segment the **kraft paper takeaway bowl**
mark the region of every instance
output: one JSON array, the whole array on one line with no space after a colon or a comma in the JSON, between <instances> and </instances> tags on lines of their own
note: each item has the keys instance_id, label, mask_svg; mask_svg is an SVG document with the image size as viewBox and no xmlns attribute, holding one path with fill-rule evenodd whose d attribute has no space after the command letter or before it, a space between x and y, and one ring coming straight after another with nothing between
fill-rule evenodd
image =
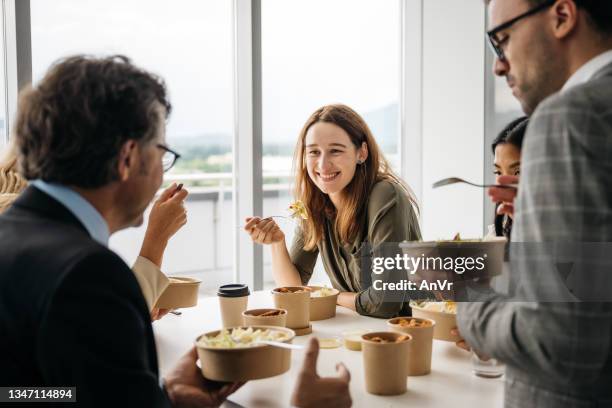
<instances>
[{"instance_id":1,"label":"kraft paper takeaway bowl","mask_svg":"<svg viewBox=\"0 0 612 408\"><path fill-rule=\"evenodd\" d=\"M286 327L287 311L284 309L254 309L250 310L247 310L242 313L244 324L246 326L258 326L258 325Z\"/></svg>"},{"instance_id":2,"label":"kraft paper takeaway bowl","mask_svg":"<svg viewBox=\"0 0 612 408\"><path fill-rule=\"evenodd\" d=\"M272 294L274 302L276 308L281 309L285 309L287 312L286 326L291 329L301 329L308 328L310 323L310 289L301 285L296 287L280 287L272 290Z\"/></svg>"},{"instance_id":3,"label":"kraft paper takeaway bowl","mask_svg":"<svg viewBox=\"0 0 612 408\"><path fill-rule=\"evenodd\" d=\"M490 278L501 274L504 259L505 247L507 243L506 238L500 238L484 241L479 239L417 242L403 242L399 244L402 254L410 258L408 262L409 272L426 279L434 280L442 278L457 282L479 278Z\"/></svg>"},{"instance_id":4,"label":"kraft paper takeaway bowl","mask_svg":"<svg viewBox=\"0 0 612 408\"><path fill-rule=\"evenodd\" d=\"M197 305L199 287L201 283L201 280L187 277L169 277L169 284L158 299L154 307L162 309L172 309L192 307Z\"/></svg>"},{"instance_id":5,"label":"kraft paper takeaway bowl","mask_svg":"<svg viewBox=\"0 0 612 408\"><path fill-rule=\"evenodd\" d=\"M409 302L412 309L412 316L416 318L433 320L435 323L433 334L434 339L445 341L455 342L461 340L460 336L452 335L450 330L457 327L456 318L456 306L455 302L446 301L444 302Z\"/></svg>"},{"instance_id":6,"label":"kraft paper takeaway bowl","mask_svg":"<svg viewBox=\"0 0 612 408\"><path fill-rule=\"evenodd\" d=\"M203 334L197 338L195 343L202 373L204 377L211 380L229 382L246 381L271 377L285 373L290 369L291 359L291 350L268 345L256 344L256 340L272 340L290 343L295 336L295 332L284 327L264 326L251 326L249 327L238 327L208 332Z\"/></svg>"},{"instance_id":7,"label":"kraft paper takeaway bowl","mask_svg":"<svg viewBox=\"0 0 612 408\"><path fill-rule=\"evenodd\" d=\"M336 313L336 307L339 291L336 289L318 286L307 286L311 290L310 295L310 321L315 321L327 319L335 317Z\"/></svg>"}]
</instances>

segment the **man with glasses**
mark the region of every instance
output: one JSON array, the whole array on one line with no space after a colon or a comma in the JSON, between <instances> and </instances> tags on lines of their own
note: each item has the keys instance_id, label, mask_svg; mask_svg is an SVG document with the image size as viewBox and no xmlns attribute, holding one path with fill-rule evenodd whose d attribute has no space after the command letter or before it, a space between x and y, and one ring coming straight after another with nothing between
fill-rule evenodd
<instances>
[{"instance_id":1,"label":"man with glasses","mask_svg":"<svg viewBox=\"0 0 612 408\"><path fill-rule=\"evenodd\" d=\"M559 264L547 271L532 267L532 262L512 262L512 273L521 277L520 285L511 299L496 294L479 303L458 305L458 328L466 343L480 353L494 357L507 364L505 403L506 407L612 407L612 310L610 277L585 267L592 259L581 258L585 243L612 243L612 80L612 0L491 0L487 3L491 29L487 34L496 57L493 68L496 75L504 77L526 113L532 115L522 151L521 178L515 212L511 251L521 243L555 244L558 252L563 256L563 249L578 249L576 261L568 276L573 276L580 287L606 294L602 299L589 297L589 290L580 294L553 292L545 292L553 282L544 280L563 275ZM512 212L515 190L494 188L488 191L495 202L506 202L505 211ZM609 251L596 261L610 266ZM515 178L500 178L500 183L512 183Z\"/></svg>"},{"instance_id":2,"label":"man with glasses","mask_svg":"<svg viewBox=\"0 0 612 408\"><path fill-rule=\"evenodd\" d=\"M0 384L4 386L37 386L76 387L75 399L81 407L109 407L216 406L241 384L219 384L205 380L196 366L196 349L189 351L163 381L159 379L155 345L148 308L134 275L124 262L107 247L109 236L116 231L142 223L144 211L161 185L163 172L172 166L178 156L165 146L165 121L170 109L164 84L160 79L132 65L127 58L118 56L100 59L79 56L66 59L53 66L37 86L22 92L15 128L15 139L21 173L32 183L0 218L0 348L3 352Z\"/></svg>"},{"instance_id":3,"label":"man with glasses","mask_svg":"<svg viewBox=\"0 0 612 408\"><path fill-rule=\"evenodd\" d=\"M219 405L242 384L218 383L205 379L196 365L197 355L193 346L163 380L159 378L155 345L148 308L135 276L125 263L108 248L109 236L116 231L142 223L144 211L161 185L163 172L170 170L180 156L165 144L165 122L171 108L161 79L132 65L127 58L120 56L99 59L77 56L63 60L53 66L37 86L22 92L15 128L15 137L21 173L31 182L9 210L0 217L0 348L3 352L0 373L0 385L16 387L76 387L75 398L79 407L213 407ZM291 402L296 407L350 406L349 373L343 365L338 366L339 377L321 378L316 371L319 344L313 339L309 345Z\"/></svg>"}]
</instances>

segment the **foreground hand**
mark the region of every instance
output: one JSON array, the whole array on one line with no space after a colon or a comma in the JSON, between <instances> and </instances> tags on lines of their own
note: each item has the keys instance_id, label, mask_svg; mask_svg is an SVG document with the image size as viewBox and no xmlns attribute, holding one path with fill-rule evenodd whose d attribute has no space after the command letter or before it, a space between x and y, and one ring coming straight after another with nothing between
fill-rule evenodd
<instances>
[{"instance_id":1,"label":"foreground hand","mask_svg":"<svg viewBox=\"0 0 612 408\"><path fill-rule=\"evenodd\" d=\"M497 210L497 214L505 214L513 216L514 210L514 203L517 193L517 189L511 188L506 188L490 187L488 193L494 203L501 203ZM501 176L497 178L497 183L502 184L518 184L519 180L519 176Z\"/></svg>"},{"instance_id":2,"label":"foreground hand","mask_svg":"<svg viewBox=\"0 0 612 408\"><path fill-rule=\"evenodd\" d=\"M281 242L284 240L285 236L274 220L270 218L261 219L260 217L248 217L246 220L246 224L243 229L248 232L254 242L262 244L269 244Z\"/></svg>"},{"instance_id":3,"label":"foreground hand","mask_svg":"<svg viewBox=\"0 0 612 408\"><path fill-rule=\"evenodd\" d=\"M461 339L455 342L456 346L462 349L467 351L471 351L471 348L467 342L462 338ZM450 330L452 335L461 337L461 335L457 327L454 328Z\"/></svg>"},{"instance_id":4,"label":"foreground hand","mask_svg":"<svg viewBox=\"0 0 612 408\"><path fill-rule=\"evenodd\" d=\"M176 366L169 375L165 379L166 390L173 407L175 408L186 407L218 407L231 394L241 387L245 383L222 383L208 380L203 377L200 370L196 365L197 355L195 347L194 347L181 358Z\"/></svg>"},{"instance_id":5,"label":"foreground hand","mask_svg":"<svg viewBox=\"0 0 612 408\"><path fill-rule=\"evenodd\" d=\"M316 371L316 367L319 350L319 344L317 338L311 338L306 353L302 369L292 396L291 405L300 408L325 408L329 407L340 408L350 407L352 402L349 390L350 374L344 365L340 362L336 367L339 377L334 377L320 378Z\"/></svg>"}]
</instances>

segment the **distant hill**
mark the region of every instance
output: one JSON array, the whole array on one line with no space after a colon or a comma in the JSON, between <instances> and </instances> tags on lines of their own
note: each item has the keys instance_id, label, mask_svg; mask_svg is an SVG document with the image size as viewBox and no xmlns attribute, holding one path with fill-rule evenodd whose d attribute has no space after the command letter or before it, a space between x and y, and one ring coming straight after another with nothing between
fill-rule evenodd
<instances>
[{"instance_id":1,"label":"distant hill","mask_svg":"<svg viewBox=\"0 0 612 408\"><path fill-rule=\"evenodd\" d=\"M379 145L386 150L393 150L397 149L398 135L399 109L398 104L391 104L372 111L362 113ZM232 142L232 135L225 133L205 133L207 134L173 137L171 137L171 146L180 152L187 151L200 150L204 148L211 153L218 154L231 150ZM295 141L290 141L277 141L274 146L266 146L264 149L264 155L270 154L275 155L292 155Z\"/></svg>"},{"instance_id":2,"label":"distant hill","mask_svg":"<svg viewBox=\"0 0 612 408\"><path fill-rule=\"evenodd\" d=\"M204 133L206 134L172 137L172 146L178 148L189 148L203 146L208 146L231 147L232 143L232 135L228 133Z\"/></svg>"}]
</instances>

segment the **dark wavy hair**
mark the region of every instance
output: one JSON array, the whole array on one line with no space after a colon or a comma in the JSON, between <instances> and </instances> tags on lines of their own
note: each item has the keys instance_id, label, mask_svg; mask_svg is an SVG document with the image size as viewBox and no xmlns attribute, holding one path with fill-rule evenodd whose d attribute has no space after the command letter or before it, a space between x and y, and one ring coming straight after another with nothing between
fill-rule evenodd
<instances>
[{"instance_id":1,"label":"dark wavy hair","mask_svg":"<svg viewBox=\"0 0 612 408\"><path fill-rule=\"evenodd\" d=\"M528 117L523 116L514 120L504 127L494 140L491 146L494 155L496 147L501 144L511 144L521 150L524 138L529 121ZM511 234L512 226L512 218L508 217L503 214L500 215L496 214L494 220L495 231L497 236L504 236L509 239Z\"/></svg>"},{"instance_id":2,"label":"dark wavy hair","mask_svg":"<svg viewBox=\"0 0 612 408\"><path fill-rule=\"evenodd\" d=\"M491 146L493 154L495 154L495 150L498 145L506 143L512 144L520 150L522 149L522 145L523 141L526 131L529 120L526 116L517 118L504 127L494 140Z\"/></svg>"},{"instance_id":3,"label":"dark wavy hair","mask_svg":"<svg viewBox=\"0 0 612 408\"><path fill-rule=\"evenodd\" d=\"M153 140L159 128L158 106L165 108L166 119L171 110L163 80L133 65L128 57L118 55L101 58L78 55L60 60L53 65L37 86L26 89L21 93L16 123L14 130L20 173L29 180L37 179L85 188L95 188L103 186L118 179L118 156L121 148L127 140L134 140L143 145Z\"/></svg>"}]
</instances>

